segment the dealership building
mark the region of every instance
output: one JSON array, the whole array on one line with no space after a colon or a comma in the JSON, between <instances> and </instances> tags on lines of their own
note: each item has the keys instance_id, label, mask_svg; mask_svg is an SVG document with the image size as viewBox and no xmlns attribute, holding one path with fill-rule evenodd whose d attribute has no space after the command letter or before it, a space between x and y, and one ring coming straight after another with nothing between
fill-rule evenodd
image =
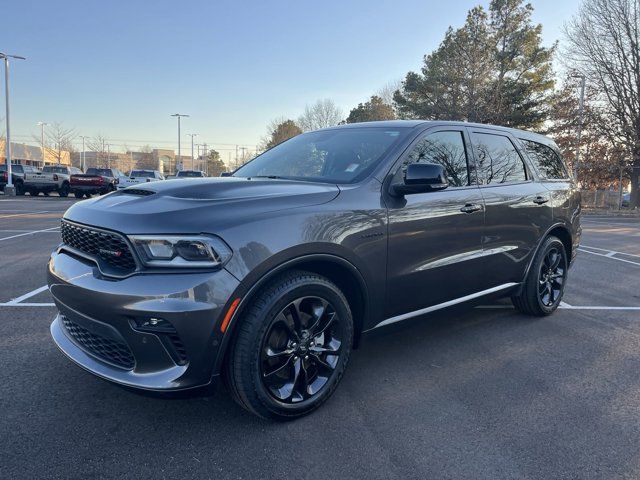
<instances>
[{"instance_id":1,"label":"dealership building","mask_svg":"<svg viewBox=\"0 0 640 480\"><path fill-rule=\"evenodd\" d=\"M45 148L43 164L43 153L41 147L19 143L11 142L11 151L12 163L18 164L35 166L40 168L44 165L53 165L58 164L71 166L71 155L68 151ZM6 141L0 138L0 163L6 163Z\"/></svg>"}]
</instances>

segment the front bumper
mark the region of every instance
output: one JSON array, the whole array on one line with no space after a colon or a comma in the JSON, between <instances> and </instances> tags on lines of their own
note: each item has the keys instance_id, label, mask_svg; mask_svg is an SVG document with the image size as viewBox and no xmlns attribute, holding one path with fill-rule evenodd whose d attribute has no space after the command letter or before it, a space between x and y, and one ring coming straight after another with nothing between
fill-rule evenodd
<instances>
[{"instance_id":1,"label":"front bumper","mask_svg":"<svg viewBox=\"0 0 640 480\"><path fill-rule=\"evenodd\" d=\"M51 326L51 334L58 347L76 364L100 377L130 387L158 391L184 390L209 385L219 372L214 371L223 341L219 326L225 307L239 283L227 270L197 273L136 274L119 280L104 277L91 261L61 251L52 254L48 267L48 280L49 288L59 311ZM161 319L173 326L174 332L139 330L140 325L148 319Z\"/></svg>"}]
</instances>

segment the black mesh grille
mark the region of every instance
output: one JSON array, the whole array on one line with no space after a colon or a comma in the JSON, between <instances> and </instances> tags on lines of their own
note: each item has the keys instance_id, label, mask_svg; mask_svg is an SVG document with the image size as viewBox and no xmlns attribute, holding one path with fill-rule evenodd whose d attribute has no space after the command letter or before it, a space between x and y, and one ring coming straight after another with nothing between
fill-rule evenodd
<instances>
[{"instance_id":1,"label":"black mesh grille","mask_svg":"<svg viewBox=\"0 0 640 480\"><path fill-rule=\"evenodd\" d=\"M83 327L63 316L61 316L64 327L77 344L89 353L111 364L127 370L133 369L135 363L134 358L132 353L126 344L92 333Z\"/></svg>"},{"instance_id":2,"label":"black mesh grille","mask_svg":"<svg viewBox=\"0 0 640 480\"><path fill-rule=\"evenodd\" d=\"M63 220L61 226L61 234L63 243L78 250L100 258L106 263L112 266L129 272L135 270L136 264L129 246L121 236L117 234L96 230L67 222Z\"/></svg>"}]
</instances>

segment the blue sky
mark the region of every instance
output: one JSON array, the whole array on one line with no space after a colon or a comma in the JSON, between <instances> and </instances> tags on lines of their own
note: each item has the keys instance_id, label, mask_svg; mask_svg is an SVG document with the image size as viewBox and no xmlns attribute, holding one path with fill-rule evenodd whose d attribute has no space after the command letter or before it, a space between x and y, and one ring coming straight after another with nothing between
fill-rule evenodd
<instances>
[{"instance_id":1,"label":"blue sky","mask_svg":"<svg viewBox=\"0 0 640 480\"><path fill-rule=\"evenodd\" d=\"M461 26L468 9L477 4L488 5L488 1L427 1L423 0L381 1L219 1L68 0L48 1L7 0L3 6L0 50L26 56L28 61L12 63L12 128L15 141L28 141L38 132L37 121L60 122L84 135L104 134L113 144L175 146L175 120L168 115L178 112L192 115L183 121L183 133L198 132L198 140L215 144L219 149L234 148L227 144L255 145L264 133L266 124L273 118L283 116L296 118L307 104L321 98L332 98L345 112L386 84L421 66L422 57L438 45L448 25ZM562 37L562 26L578 8L579 0L532 0L535 21L543 24L543 40L549 45Z\"/></svg>"}]
</instances>

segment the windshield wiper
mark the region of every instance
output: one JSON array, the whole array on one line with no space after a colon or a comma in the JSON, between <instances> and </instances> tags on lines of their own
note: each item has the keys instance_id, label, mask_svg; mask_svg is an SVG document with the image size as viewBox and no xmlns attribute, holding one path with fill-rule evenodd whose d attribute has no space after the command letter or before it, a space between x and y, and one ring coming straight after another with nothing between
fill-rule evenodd
<instances>
[{"instance_id":1,"label":"windshield wiper","mask_svg":"<svg viewBox=\"0 0 640 480\"><path fill-rule=\"evenodd\" d=\"M287 177L275 175L257 175L248 177L246 177L250 179L253 178L258 178L277 179L290 179L290 177Z\"/></svg>"}]
</instances>

